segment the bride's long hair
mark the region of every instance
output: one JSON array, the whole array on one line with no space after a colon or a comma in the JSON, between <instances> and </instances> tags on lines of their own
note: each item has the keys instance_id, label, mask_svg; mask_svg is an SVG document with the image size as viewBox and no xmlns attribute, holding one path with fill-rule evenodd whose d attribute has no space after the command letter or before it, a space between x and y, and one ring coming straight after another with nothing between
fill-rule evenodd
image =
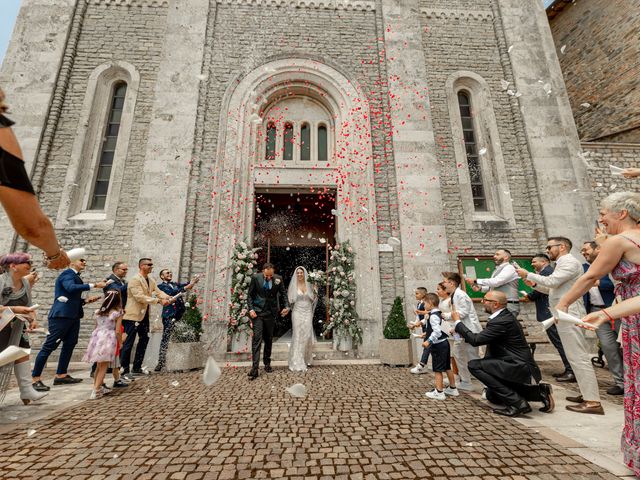
<instances>
[{"instance_id":1,"label":"bride's long hair","mask_svg":"<svg viewBox=\"0 0 640 480\"><path fill-rule=\"evenodd\" d=\"M288 291L288 299L291 306L297 299L298 285L297 272L300 268L304 274L304 280L306 287L306 293L310 299L314 300L314 294L311 285L308 280L308 273L305 267L299 266L294 269L294 272L289 284Z\"/></svg>"}]
</instances>

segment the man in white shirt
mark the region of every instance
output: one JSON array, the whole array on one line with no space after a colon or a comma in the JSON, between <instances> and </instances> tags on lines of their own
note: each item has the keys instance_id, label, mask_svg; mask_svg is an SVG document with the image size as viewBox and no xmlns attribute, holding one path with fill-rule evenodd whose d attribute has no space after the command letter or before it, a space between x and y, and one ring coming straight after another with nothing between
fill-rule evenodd
<instances>
[{"instance_id":1,"label":"man in white shirt","mask_svg":"<svg viewBox=\"0 0 640 480\"><path fill-rule=\"evenodd\" d=\"M493 291L498 291L504 293L507 298L507 309L517 317L520 309L519 305L518 288L519 278L515 268L511 263L511 252L507 249L502 248L497 250L493 257L496 267L492 274L491 278L485 279L481 279L465 278L466 282L470 284L471 288L475 291L480 291L484 292Z\"/></svg>"},{"instance_id":2,"label":"man in white shirt","mask_svg":"<svg viewBox=\"0 0 640 480\"><path fill-rule=\"evenodd\" d=\"M578 328L569 322L558 322L557 328L568 359L578 384L581 395L576 397L567 397L568 401L578 403L578 405L567 405L567 409L573 412L604 415L604 411L601 404L597 380L590 358L589 347L585 336L586 330ZM549 305L557 305L564 294L569 291L575 282L583 273L582 265L579 260L570 254L572 242L564 237L549 237L546 250L551 260L556 262L555 269L551 275L545 276L529 272L523 269L518 269L518 276L529 281L536 290L549 295ZM582 318L586 313L581 298L569 306L568 312L575 317ZM552 307L552 313L557 314Z\"/></svg>"},{"instance_id":3,"label":"man in white shirt","mask_svg":"<svg viewBox=\"0 0 640 480\"><path fill-rule=\"evenodd\" d=\"M467 293L460 288L461 278L459 274L455 272L442 272L444 286L450 295L451 304L454 305L461 321L472 333L479 333L482 329L473 302ZM460 381L457 386L458 390L473 391L473 385L471 381L471 375L468 368L468 363L472 360L479 358L479 348L471 345L460 338L454 338L454 342L452 354L457 364ZM442 312L443 318L449 322L451 319L451 312Z\"/></svg>"}]
</instances>

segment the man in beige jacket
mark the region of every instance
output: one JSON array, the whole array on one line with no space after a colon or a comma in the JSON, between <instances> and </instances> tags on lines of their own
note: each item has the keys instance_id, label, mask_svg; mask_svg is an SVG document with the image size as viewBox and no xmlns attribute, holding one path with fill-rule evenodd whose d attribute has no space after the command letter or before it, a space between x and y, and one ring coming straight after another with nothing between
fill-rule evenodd
<instances>
[{"instance_id":1,"label":"man in beige jacket","mask_svg":"<svg viewBox=\"0 0 640 480\"><path fill-rule=\"evenodd\" d=\"M120 359L124 377L130 380L137 375L143 375L142 364L149 339L149 304L157 304L168 305L172 303L172 299L158 288L154 279L149 276L153 268L153 261L149 258L141 258L139 262L139 272L129 281L127 289L127 299L124 318L122 322L126 336L121 352ZM130 358L137 333L138 343L134 357L133 369L130 373Z\"/></svg>"}]
</instances>

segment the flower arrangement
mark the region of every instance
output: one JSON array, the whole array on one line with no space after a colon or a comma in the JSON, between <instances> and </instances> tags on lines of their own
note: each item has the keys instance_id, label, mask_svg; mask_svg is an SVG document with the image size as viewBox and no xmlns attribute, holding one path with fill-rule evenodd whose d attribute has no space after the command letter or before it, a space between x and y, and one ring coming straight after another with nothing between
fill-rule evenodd
<instances>
[{"instance_id":1,"label":"flower arrangement","mask_svg":"<svg viewBox=\"0 0 640 480\"><path fill-rule=\"evenodd\" d=\"M230 268L232 281L231 284L231 295L229 307L228 335L231 337L236 334L241 333L250 336L252 330L251 323L247 310L248 289L255 268L258 248L252 248L245 242L240 242L235 248L232 256Z\"/></svg>"},{"instance_id":2,"label":"flower arrangement","mask_svg":"<svg viewBox=\"0 0 640 480\"><path fill-rule=\"evenodd\" d=\"M330 257L328 281L333 294L330 300L330 322L326 324L322 334L326 335L332 329L335 336L350 336L355 346L362 343L362 329L358 322L359 318L356 309L356 292L354 268L354 260L355 254L348 241L333 247Z\"/></svg>"},{"instance_id":3,"label":"flower arrangement","mask_svg":"<svg viewBox=\"0 0 640 480\"><path fill-rule=\"evenodd\" d=\"M171 340L176 343L198 342L202 333L202 314L198 306L199 302L196 293L189 294L185 302L185 312L180 320L174 324Z\"/></svg>"},{"instance_id":4,"label":"flower arrangement","mask_svg":"<svg viewBox=\"0 0 640 480\"><path fill-rule=\"evenodd\" d=\"M326 286L327 279L325 271L319 270L314 270L316 271L309 272L307 277L309 284L316 287L316 290L319 291Z\"/></svg>"}]
</instances>

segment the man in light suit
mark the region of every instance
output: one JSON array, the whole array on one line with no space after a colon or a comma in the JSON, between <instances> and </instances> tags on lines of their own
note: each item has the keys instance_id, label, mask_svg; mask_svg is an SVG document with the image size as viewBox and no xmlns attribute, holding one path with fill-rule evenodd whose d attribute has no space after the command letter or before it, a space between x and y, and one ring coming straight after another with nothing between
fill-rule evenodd
<instances>
[{"instance_id":1,"label":"man in light suit","mask_svg":"<svg viewBox=\"0 0 640 480\"><path fill-rule=\"evenodd\" d=\"M101 296L90 297L85 300L81 297L83 292L96 288L100 289L106 286L106 281L102 281L95 284L89 283L84 283L80 277L80 273L86 268L86 259L81 259L71 262L70 267L62 272L55 281L55 299L48 315L48 326L49 332L35 361L32 376L34 387L37 391L46 391L50 389L41 380L41 374L51 353L62 343L54 385L74 384L82 381L82 379L72 378L67 372L74 348L77 343L80 326L80 319L84 316L83 305L98 300Z\"/></svg>"},{"instance_id":2,"label":"man in light suit","mask_svg":"<svg viewBox=\"0 0 640 480\"><path fill-rule=\"evenodd\" d=\"M561 358L564 368L563 372L554 373L551 375L561 382L575 382L575 378L570 364L566 356L556 325L553 325L545 331L547 336L558 352ZM536 320L539 322L549 319L552 315L549 306L549 299L547 294L534 290L524 296L522 301L527 302L529 301L534 302L536 310ZM544 253L538 253L532 259L531 263L536 273L544 276L548 276L552 274L554 270L550 262L550 258Z\"/></svg>"},{"instance_id":3,"label":"man in light suit","mask_svg":"<svg viewBox=\"0 0 640 480\"><path fill-rule=\"evenodd\" d=\"M265 262L261 273L253 275L249 286L247 307L253 326L252 353L252 368L248 375L250 380L257 379L261 348L264 340L264 358L265 372L272 373L271 362L272 338L277 316L286 316L289 311L289 305L287 295L282 277L274 274L274 265Z\"/></svg>"},{"instance_id":4,"label":"man in light suit","mask_svg":"<svg viewBox=\"0 0 640 480\"><path fill-rule=\"evenodd\" d=\"M621 347L617 340L622 320L618 319L613 322L607 322L599 326L596 331L602 350L607 361L614 385L607 390L607 394L614 395L624 395L623 361ZM614 285L608 274L600 278L597 285L591 288L583 297L587 314L592 313L610 307L615 299ZM582 265L585 273L600 254L600 246L594 241L584 242L581 253L587 262Z\"/></svg>"},{"instance_id":5,"label":"man in light suit","mask_svg":"<svg viewBox=\"0 0 640 480\"><path fill-rule=\"evenodd\" d=\"M139 271L129 282L127 288L127 300L124 317L122 322L126 336L122 349L120 359L124 377L130 380L136 375L143 375L142 364L149 339L149 304L157 304L168 305L172 302L171 298L159 289L150 274L153 268L153 261L149 258L141 258L139 262ZM130 361L136 334L138 338L138 344L135 352L132 371L130 373Z\"/></svg>"},{"instance_id":6,"label":"man in light suit","mask_svg":"<svg viewBox=\"0 0 640 480\"><path fill-rule=\"evenodd\" d=\"M597 414L603 415L604 411L600 402L600 396L596 376L590 358L589 348L585 335L586 331L568 322L558 322L557 328L567 357L571 366L579 387L581 395L576 397L567 397L568 401L578 403L578 405L567 405L567 409L578 413ZM574 283L584 273L580 261L571 254L572 243L567 237L549 237L546 250L551 260L556 261L554 272L548 276L532 273L522 269L517 269L520 277L529 281L536 290L549 295L549 305L557 305L561 297L570 290ZM584 302L580 299L569 306L568 312L578 318L585 317Z\"/></svg>"},{"instance_id":7,"label":"man in light suit","mask_svg":"<svg viewBox=\"0 0 640 480\"><path fill-rule=\"evenodd\" d=\"M506 406L506 408L493 410L496 414L513 417L532 411L527 401L543 402L543 406L540 411L550 413L554 407L551 386L540 382L541 374L524 336L522 329L514 315L507 308L507 297L503 292L489 291L482 300L485 312L491 314L485 329L478 333L474 333L461 322L458 314L453 306L452 317L455 321L454 330L464 338L466 342L476 347L483 345L487 346L484 358L469 361L469 371L487 387L486 398L493 403Z\"/></svg>"}]
</instances>

